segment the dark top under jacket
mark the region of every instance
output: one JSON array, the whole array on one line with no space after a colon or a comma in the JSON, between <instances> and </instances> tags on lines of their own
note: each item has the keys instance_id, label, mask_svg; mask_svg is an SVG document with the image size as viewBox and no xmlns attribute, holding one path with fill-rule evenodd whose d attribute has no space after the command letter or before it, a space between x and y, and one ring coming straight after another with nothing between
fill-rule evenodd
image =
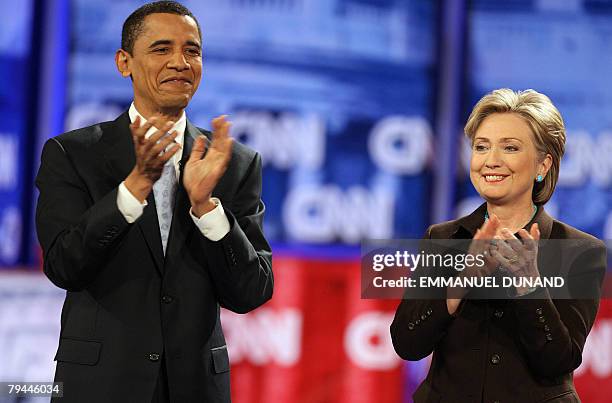
<instances>
[{"instance_id":1,"label":"dark top under jacket","mask_svg":"<svg viewBox=\"0 0 612 403\"><path fill-rule=\"evenodd\" d=\"M270 248L263 235L262 226L264 207L261 201L261 160L259 154L238 143L234 144L230 164L212 194L221 200L230 224L230 232L216 243L203 236L189 215L190 204L185 190L179 180L172 225L164 258L152 191L142 215L135 223L129 225L117 207L117 193L120 182L125 179L135 164L135 156L127 111L116 120L73 131L48 140L44 147L41 164L36 183L40 191L36 215L37 231L44 255L44 272L55 285L67 290L61 317L61 333L57 355L56 381L64 383L64 397L56 401L65 403L151 402L162 363L166 364L169 395L173 402L230 402L228 354L219 318L219 306L241 313L252 310L271 298L273 286ZM198 129L188 122L186 127L183 160L188 156L196 136L210 133Z\"/></svg>"},{"instance_id":2,"label":"dark top under jacket","mask_svg":"<svg viewBox=\"0 0 612 403\"><path fill-rule=\"evenodd\" d=\"M542 239L581 239L583 246L573 261L572 270L592 274L589 293L590 299L551 299L547 288L538 289L528 297L493 300L463 299L456 313L451 316L448 312L444 295L437 299L402 299L391 326L391 335L395 351L405 360L419 360L433 353L429 374L413 395L415 403L550 402L579 402L573 383L572 371L581 364L583 347L598 311L600 290L607 263L605 244L594 237L553 219L540 206L535 216L526 228L536 221L539 225ZM424 238L439 239L469 239L484 222L485 203L471 214L460 219L431 226Z\"/></svg>"}]
</instances>

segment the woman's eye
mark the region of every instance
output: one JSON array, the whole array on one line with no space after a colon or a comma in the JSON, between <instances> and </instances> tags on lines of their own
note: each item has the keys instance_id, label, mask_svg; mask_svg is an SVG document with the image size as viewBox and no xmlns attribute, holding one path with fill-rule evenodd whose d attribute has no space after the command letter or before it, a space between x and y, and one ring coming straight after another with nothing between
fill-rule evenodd
<instances>
[{"instance_id":1,"label":"woman's eye","mask_svg":"<svg viewBox=\"0 0 612 403\"><path fill-rule=\"evenodd\" d=\"M517 147L513 145L509 145L505 147L506 152L507 151L512 151L510 152L517 151L518 151L518 147Z\"/></svg>"},{"instance_id":2,"label":"woman's eye","mask_svg":"<svg viewBox=\"0 0 612 403\"><path fill-rule=\"evenodd\" d=\"M487 147L484 145L478 144L474 146L475 151L486 151Z\"/></svg>"}]
</instances>

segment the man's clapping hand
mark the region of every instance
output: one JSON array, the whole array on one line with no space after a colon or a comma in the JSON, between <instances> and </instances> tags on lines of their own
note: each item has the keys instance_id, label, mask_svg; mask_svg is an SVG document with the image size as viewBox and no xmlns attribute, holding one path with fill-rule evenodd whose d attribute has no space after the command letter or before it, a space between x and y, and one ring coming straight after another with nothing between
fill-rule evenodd
<instances>
[{"instance_id":1,"label":"man's clapping hand","mask_svg":"<svg viewBox=\"0 0 612 403\"><path fill-rule=\"evenodd\" d=\"M233 139L229 136L230 122L226 120L227 116L223 115L212 120L213 136L212 142L208 143L207 137L201 136L196 139L188 161L185 166L183 177L183 183L189 197L192 207L192 211L195 216L199 217L215 208L215 204L211 199L212 192L219 180L225 172L230 161L233 144Z\"/></svg>"},{"instance_id":2,"label":"man's clapping hand","mask_svg":"<svg viewBox=\"0 0 612 403\"><path fill-rule=\"evenodd\" d=\"M163 167L181 148L179 144L174 142L177 135L176 131L169 133L167 132L174 126L174 121L169 121L161 116L153 116L141 125L141 121L140 117L136 117L135 121L129 126L133 139L136 161L135 166L125 181L125 185L130 192L142 203L150 193L154 183L159 179L162 173ZM145 138L146 134L151 127L158 128L149 138Z\"/></svg>"}]
</instances>

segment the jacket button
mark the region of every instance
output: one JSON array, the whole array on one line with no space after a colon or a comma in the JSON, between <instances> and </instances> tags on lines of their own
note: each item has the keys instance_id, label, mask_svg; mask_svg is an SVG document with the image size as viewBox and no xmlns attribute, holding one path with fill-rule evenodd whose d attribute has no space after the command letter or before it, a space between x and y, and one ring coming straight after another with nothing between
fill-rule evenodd
<instances>
[{"instance_id":1,"label":"jacket button","mask_svg":"<svg viewBox=\"0 0 612 403\"><path fill-rule=\"evenodd\" d=\"M550 331L550 327L548 325L544 325L544 331L548 332Z\"/></svg>"},{"instance_id":2,"label":"jacket button","mask_svg":"<svg viewBox=\"0 0 612 403\"><path fill-rule=\"evenodd\" d=\"M174 299L173 297L168 295L164 295L163 297L162 295L162 302L166 304L172 303Z\"/></svg>"},{"instance_id":3,"label":"jacket button","mask_svg":"<svg viewBox=\"0 0 612 403\"><path fill-rule=\"evenodd\" d=\"M544 316L540 316L539 315L538 320L540 323L544 323L546 320Z\"/></svg>"},{"instance_id":4,"label":"jacket button","mask_svg":"<svg viewBox=\"0 0 612 403\"><path fill-rule=\"evenodd\" d=\"M155 362L159 361L160 357L160 355L156 353L151 353L150 355L149 353L148 359L153 362Z\"/></svg>"},{"instance_id":5,"label":"jacket button","mask_svg":"<svg viewBox=\"0 0 612 403\"><path fill-rule=\"evenodd\" d=\"M420 317L421 321L425 321L427 318L428 317L424 314L423 313Z\"/></svg>"},{"instance_id":6,"label":"jacket button","mask_svg":"<svg viewBox=\"0 0 612 403\"><path fill-rule=\"evenodd\" d=\"M494 313L494 316L499 319L500 318L502 318L504 313L503 310L499 309L496 309Z\"/></svg>"},{"instance_id":7,"label":"jacket button","mask_svg":"<svg viewBox=\"0 0 612 403\"><path fill-rule=\"evenodd\" d=\"M408 322L408 328L409 330L413 330L415 326L414 323L410 322L409 324Z\"/></svg>"},{"instance_id":8,"label":"jacket button","mask_svg":"<svg viewBox=\"0 0 612 403\"><path fill-rule=\"evenodd\" d=\"M497 354L493 354L491 357L490 362L495 365L499 364L501 361L501 357Z\"/></svg>"},{"instance_id":9,"label":"jacket button","mask_svg":"<svg viewBox=\"0 0 612 403\"><path fill-rule=\"evenodd\" d=\"M536 314L538 315L542 315L542 311L543 312L542 308L537 308L536 310Z\"/></svg>"},{"instance_id":10,"label":"jacket button","mask_svg":"<svg viewBox=\"0 0 612 403\"><path fill-rule=\"evenodd\" d=\"M553 339L551 334L549 333L547 333L546 336L546 340L548 341L552 341Z\"/></svg>"},{"instance_id":11,"label":"jacket button","mask_svg":"<svg viewBox=\"0 0 612 403\"><path fill-rule=\"evenodd\" d=\"M427 311L427 315L431 315L433 311L432 310L430 307Z\"/></svg>"}]
</instances>

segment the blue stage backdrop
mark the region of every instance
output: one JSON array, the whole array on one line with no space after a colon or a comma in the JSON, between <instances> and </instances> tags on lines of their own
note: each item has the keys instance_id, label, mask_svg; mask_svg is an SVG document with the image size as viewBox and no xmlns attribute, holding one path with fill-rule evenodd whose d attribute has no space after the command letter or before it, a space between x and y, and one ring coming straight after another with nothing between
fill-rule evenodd
<instances>
[{"instance_id":1,"label":"blue stage backdrop","mask_svg":"<svg viewBox=\"0 0 612 403\"><path fill-rule=\"evenodd\" d=\"M567 130L566 154L561 164L560 178L556 192L545 208L555 217L601 238L612 239L612 82L609 78L612 73L612 2L580 2L533 1L525 2L481 1L473 2L469 23L468 91L465 98L465 121L471 109L480 97L494 88L507 87L515 90L531 88L547 94L559 109L564 118ZM469 146L465 143L461 159L463 163L459 175L457 215L465 214L481 202L475 193L469 179Z\"/></svg>"},{"instance_id":2,"label":"blue stage backdrop","mask_svg":"<svg viewBox=\"0 0 612 403\"><path fill-rule=\"evenodd\" d=\"M0 174L0 267L14 265L19 263L23 246L22 244L24 223L23 217L29 212L24 207L24 194L29 200L30 190L24 188L29 179L30 166L26 167L27 126L33 117L29 111L30 69L31 50L30 44L33 10L31 0L22 0L10 5L10 18L2 18L0 25Z\"/></svg>"},{"instance_id":3,"label":"blue stage backdrop","mask_svg":"<svg viewBox=\"0 0 612 403\"><path fill-rule=\"evenodd\" d=\"M200 126L208 127L211 117L229 113L235 137L259 151L264 161L264 200L267 204L266 233L271 241L295 244L356 244L364 238L421 237L428 223L431 176L428 164L434 137L431 124L434 104L436 2L324 0L294 1L269 1L248 0L210 2L184 1L199 19L203 30L204 67L202 84L188 111L189 118ZM119 46L122 20L142 2L73 0L73 43L70 66L68 106L66 128L77 128L97 121L112 119L126 109L131 99L130 80L121 78L115 68L113 54Z\"/></svg>"},{"instance_id":4,"label":"blue stage backdrop","mask_svg":"<svg viewBox=\"0 0 612 403\"><path fill-rule=\"evenodd\" d=\"M439 97L437 78L438 1L337 0L285 1L220 1L185 1L201 21L204 38L204 74L202 85L188 112L191 121L206 128L213 116L227 112L233 121L235 137L260 151L264 159L264 200L267 204L266 232L277 245L358 244L362 238L420 237L431 220L432 167L438 162L432 123ZM564 115L568 129L568 145L557 192L546 208L557 217L602 238L612 238L611 190L612 172L612 82L608 79L612 66L612 7L609 2L587 0L562 2L546 0L502 2L480 0L469 2L467 44L463 123L476 100L490 90L501 87L516 89L534 88L549 95ZM32 149L45 138L33 139L26 129L35 117L28 108L28 100L39 99L54 105L63 101L45 97L42 88L31 87L28 68L33 68L29 34L34 25L32 0L14 3L10 18L4 16L0 25L0 110L2 114L0 132L0 267L31 262L25 251L36 250L24 234L31 209L28 185L40 156ZM66 87L65 130L117 117L131 101L131 83L116 72L113 55L120 43L121 23L143 1L55 0L70 3L70 50L66 79L54 84ZM467 149L458 147L459 160L454 215L465 214L479 203L466 174ZM59 134L43 127L39 130L43 137Z\"/></svg>"}]
</instances>

